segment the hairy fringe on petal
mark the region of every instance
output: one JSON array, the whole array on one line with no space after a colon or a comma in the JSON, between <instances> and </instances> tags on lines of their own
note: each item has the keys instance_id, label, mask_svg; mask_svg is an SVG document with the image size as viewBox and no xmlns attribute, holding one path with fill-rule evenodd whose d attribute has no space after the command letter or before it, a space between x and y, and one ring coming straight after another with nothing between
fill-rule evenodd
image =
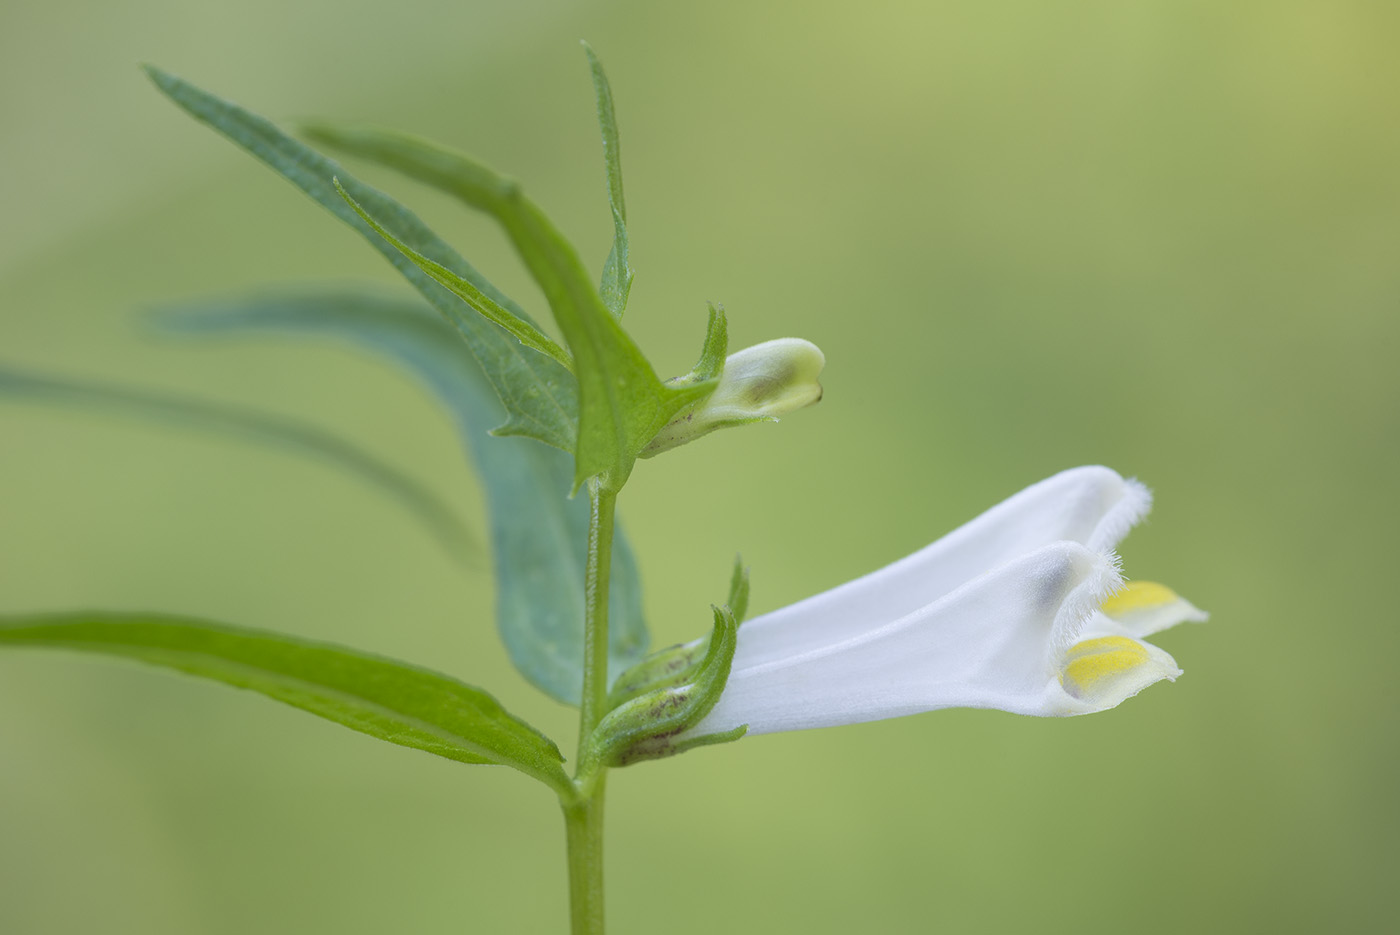
<instances>
[{"instance_id":1,"label":"hairy fringe on petal","mask_svg":"<svg viewBox=\"0 0 1400 935\"><path fill-rule=\"evenodd\" d=\"M1060 658L1076 643L1090 620L1099 610L1105 600L1123 587L1120 557L1113 550L1104 550L1097 554L1094 568L1081 584L1075 587L1061 604L1053 624L1052 637L1046 650L1053 654L1046 662L1051 663Z\"/></svg>"},{"instance_id":2,"label":"hairy fringe on petal","mask_svg":"<svg viewBox=\"0 0 1400 935\"><path fill-rule=\"evenodd\" d=\"M1115 504L1099 523L1086 545L1096 551L1104 551L1115 547L1131 529L1145 518L1152 506L1152 496L1150 490L1137 479L1126 479L1125 492L1121 500Z\"/></svg>"}]
</instances>

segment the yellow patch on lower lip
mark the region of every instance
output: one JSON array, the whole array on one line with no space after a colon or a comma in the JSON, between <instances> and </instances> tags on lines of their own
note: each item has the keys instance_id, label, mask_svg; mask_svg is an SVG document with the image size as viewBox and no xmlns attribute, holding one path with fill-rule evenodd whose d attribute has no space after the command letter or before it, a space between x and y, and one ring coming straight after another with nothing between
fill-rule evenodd
<instances>
[{"instance_id":1,"label":"yellow patch on lower lip","mask_svg":"<svg viewBox=\"0 0 1400 935\"><path fill-rule=\"evenodd\" d=\"M1083 641L1072 647L1066 655L1060 676L1061 685L1073 697L1082 699L1094 693L1097 685L1107 679L1137 667L1149 660L1149 654L1140 644L1129 638L1120 636L1109 636Z\"/></svg>"},{"instance_id":2,"label":"yellow patch on lower lip","mask_svg":"<svg viewBox=\"0 0 1400 935\"><path fill-rule=\"evenodd\" d=\"M1172 589L1158 583L1147 581L1132 581L1126 583L1124 587L1103 602L1102 609L1105 614L1114 617L1133 611L1166 606L1180 599Z\"/></svg>"}]
</instances>

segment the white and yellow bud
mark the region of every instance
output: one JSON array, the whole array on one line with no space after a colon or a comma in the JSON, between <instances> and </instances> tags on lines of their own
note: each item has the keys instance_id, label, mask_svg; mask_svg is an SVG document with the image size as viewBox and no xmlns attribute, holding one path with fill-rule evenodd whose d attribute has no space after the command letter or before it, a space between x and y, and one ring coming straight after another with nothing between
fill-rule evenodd
<instances>
[{"instance_id":1,"label":"white and yellow bud","mask_svg":"<svg viewBox=\"0 0 1400 935\"><path fill-rule=\"evenodd\" d=\"M641 453L641 457L650 457L701 437L717 429L763 421L776 421L782 416L821 400L823 390L818 380L825 363L824 355L816 345L801 338L780 338L749 347L728 356L713 393L681 412L662 428Z\"/></svg>"},{"instance_id":2,"label":"white and yellow bud","mask_svg":"<svg viewBox=\"0 0 1400 935\"><path fill-rule=\"evenodd\" d=\"M1162 585L1140 582L1123 584L1113 547L1149 509L1150 497L1144 486L1100 466L1069 470L1032 486L922 550L876 572L746 623L740 630L728 684L715 707L689 733L698 736L747 726L749 734L862 722L949 707L981 707L1039 716L1075 715L1110 709L1154 682L1181 675L1171 656L1141 638L1177 623L1206 616Z\"/></svg>"}]
</instances>

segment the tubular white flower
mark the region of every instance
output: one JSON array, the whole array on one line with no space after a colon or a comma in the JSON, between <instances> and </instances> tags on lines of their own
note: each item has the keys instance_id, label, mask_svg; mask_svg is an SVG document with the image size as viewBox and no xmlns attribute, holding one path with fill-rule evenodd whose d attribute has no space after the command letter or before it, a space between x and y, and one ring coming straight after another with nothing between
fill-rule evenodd
<instances>
[{"instance_id":1,"label":"tubular white flower","mask_svg":"<svg viewBox=\"0 0 1400 935\"><path fill-rule=\"evenodd\" d=\"M1206 616L1160 584L1136 583L1124 587L1112 548L1151 507L1147 488L1102 466L1065 471L1023 491L927 547L883 569L743 625L728 683L717 705L689 734L697 737L746 725L750 734L861 722L948 707L982 707L1040 716L1083 714L1108 709L1160 679L1181 674L1171 656L1141 639L1168 626Z\"/></svg>"}]
</instances>

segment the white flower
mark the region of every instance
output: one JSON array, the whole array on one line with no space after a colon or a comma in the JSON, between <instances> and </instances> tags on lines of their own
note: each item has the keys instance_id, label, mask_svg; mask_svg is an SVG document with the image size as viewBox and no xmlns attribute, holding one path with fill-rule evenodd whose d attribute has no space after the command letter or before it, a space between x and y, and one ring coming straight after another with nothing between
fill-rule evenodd
<instances>
[{"instance_id":1,"label":"white flower","mask_svg":"<svg viewBox=\"0 0 1400 935\"><path fill-rule=\"evenodd\" d=\"M1017 494L924 549L878 571L742 625L729 681L715 708L686 735L697 738L747 725L750 734L861 722L949 707L982 707L1040 716L1083 714L1108 709L1162 678L1173 679L1181 673L1171 657L1142 638L1184 620L1204 620L1206 615L1161 585L1139 581L1124 586L1112 548L1149 509L1151 496L1141 484L1102 467L1084 467L1060 473Z\"/></svg>"}]
</instances>

